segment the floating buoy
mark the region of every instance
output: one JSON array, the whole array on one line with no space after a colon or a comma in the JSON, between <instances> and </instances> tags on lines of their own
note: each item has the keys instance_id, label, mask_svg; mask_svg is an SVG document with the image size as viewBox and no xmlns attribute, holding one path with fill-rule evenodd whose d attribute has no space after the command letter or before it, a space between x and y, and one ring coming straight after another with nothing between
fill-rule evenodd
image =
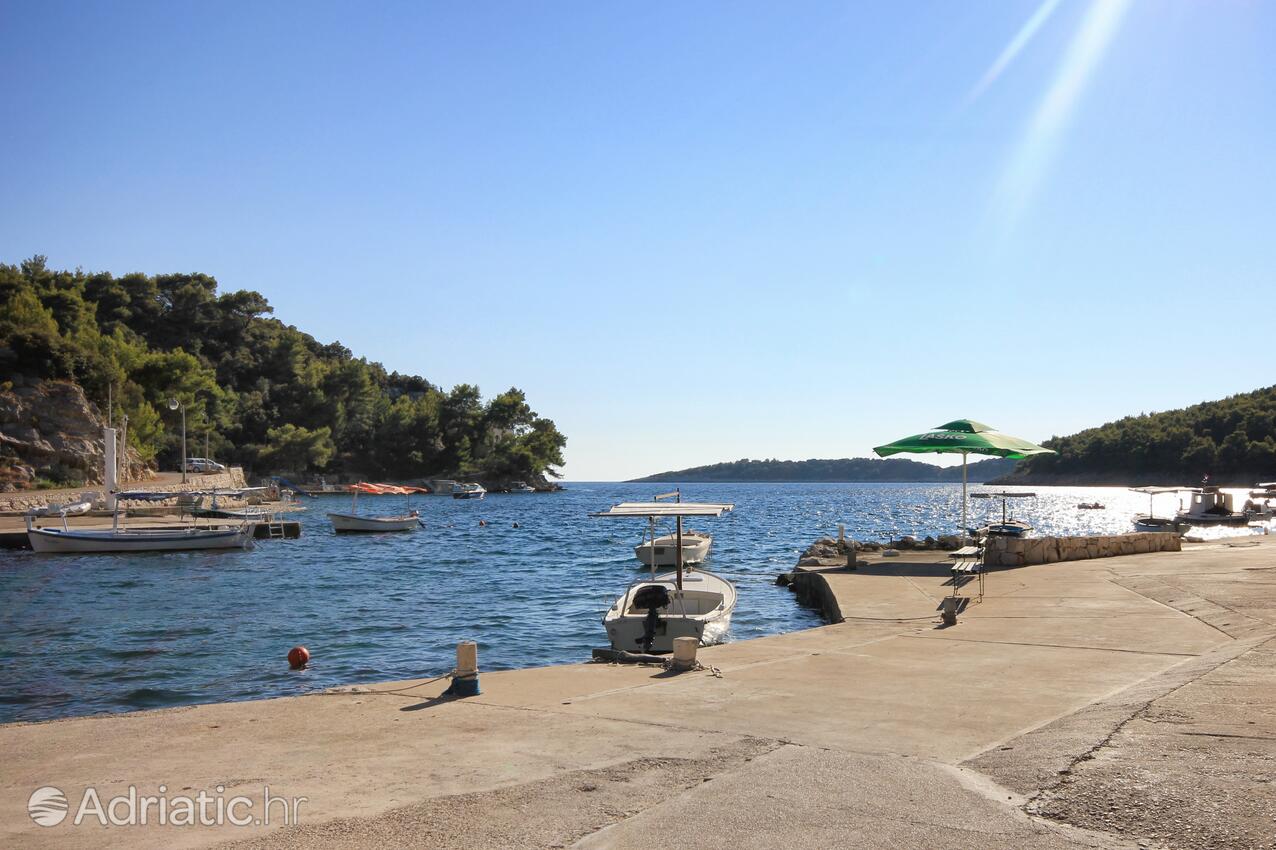
<instances>
[{"instance_id":1,"label":"floating buoy","mask_svg":"<svg viewBox=\"0 0 1276 850\"><path fill-rule=\"evenodd\" d=\"M307 664L310 658L310 654L307 648L303 646L294 646L288 653L287 658L291 668L295 670L304 668Z\"/></svg>"}]
</instances>

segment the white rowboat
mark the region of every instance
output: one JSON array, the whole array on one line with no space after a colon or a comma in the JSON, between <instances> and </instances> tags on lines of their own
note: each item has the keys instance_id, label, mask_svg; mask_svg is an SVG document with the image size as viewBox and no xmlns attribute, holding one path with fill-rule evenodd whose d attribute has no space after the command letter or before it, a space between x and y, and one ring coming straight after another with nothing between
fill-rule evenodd
<instances>
[{"instance_id":1,"label":"white rowboat","mask_svg":"<svg viewBox=\"0 0 1276 850\"><path fill-rule=\"evenodd\" d=\"M634 547L634 554L646 567L677 567L677 537L672 534L645 541ZM682 561L684 565L701 564L707 557L713 541L710 535L692 531L684 531L682 537Z\"/></svg>"},{"instance_id":2,"label":"white rowboat","mask_svg":"<svg viewBox=\"0 0 1276 850\"><path fill-rule=\"evenodd\" d=\"M377 532L410 531L418 527L419 519L417 513L395 516L374 516L345 513L327 513L335 531L339 533L354 532Z\"/></svg>"}]
</instances>

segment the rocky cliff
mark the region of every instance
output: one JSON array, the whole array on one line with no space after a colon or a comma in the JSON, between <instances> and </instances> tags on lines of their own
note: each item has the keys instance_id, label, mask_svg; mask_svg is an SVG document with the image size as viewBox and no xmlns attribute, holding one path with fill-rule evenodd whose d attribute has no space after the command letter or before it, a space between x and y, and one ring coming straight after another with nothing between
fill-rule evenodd
<instances>
[{"instance_id":1,"label":"rocky cliff","mask_svg":"<svg viewBox=\"0 0 1276 850\"><path fill-rule=\"evenodd\" d=\"M14 376L0 384L0 492L36 487L38 481L46 481L56 485L77 486L102 482L104 459L103 428L106 422L97 407L90 402L77 384L61 381L35 380ZM129 449L129 480L136 481L148 478L151 474L135 451Z\"/></svg>"}]
</instances>

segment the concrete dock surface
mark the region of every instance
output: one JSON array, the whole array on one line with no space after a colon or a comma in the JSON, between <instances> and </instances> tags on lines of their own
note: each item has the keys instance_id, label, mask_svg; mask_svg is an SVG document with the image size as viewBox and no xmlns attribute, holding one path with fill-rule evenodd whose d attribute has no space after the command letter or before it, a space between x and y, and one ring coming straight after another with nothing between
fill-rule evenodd
<instances>
[{"instance_id":1,"label":"concrete dock surface","mask_svg":"<svg viewBox=\"0 0 1276 850\"><path fill-rule=\"evenodd\" d=\"M990 571L984 597L965 603L956 626L942 627L937 606L953 590L947 564L920 556L822 572L845 623L700 650L706 670L677 674L655 667L583 664L481 674L482 695L461 700L440 697L448 682L427 680L354 687L300 697L0 726L0 845L17 847L202 847L229 842L255 847L384 847L775 848L839 846L862 848L1276 848L1276 538L1158 553ZM28 797L43 785L64 790L73 815L88 786L103 800L128 791L154 795L162 783L170 794L208 794L301 797L296 825L197 826L101 826L97 820L41 828L28 814Z\"/></svg>"}]
</instances>

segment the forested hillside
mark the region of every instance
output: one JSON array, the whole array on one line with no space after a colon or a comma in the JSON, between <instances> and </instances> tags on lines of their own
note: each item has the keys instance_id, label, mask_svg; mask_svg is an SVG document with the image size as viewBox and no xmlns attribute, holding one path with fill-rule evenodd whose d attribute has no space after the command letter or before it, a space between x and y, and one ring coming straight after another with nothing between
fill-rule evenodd
<instances>
[{"instance_id":1,"label":"forested hillside","mask_svg":"<svg viewBox=\"0 0 1276 850\"><path fill-rule=\"evenodd\" d=\"M943 467L901 458L880 459L872 458L838 459L813 459L801 461L761 460L746 459L662 473L634 480L641 482L903 482L916 483L961 481L961 466ZM971 482L982 482L1009 473L1015 465L1014 460L989 459L970 463L967 474Z\"/></svg>"},{"instance_id":2,"label":"forested hillside","mask_svg":"<svg viewBox=\"0 0 1276 850\"><path fill-rule=\"evenodd\" d=\"M1011 476L1001 480L1005 483L1049 484L1054 483L1194 484L1208 474L1215 483L1243 486L1276 479L1276 385L1262 389L1181 409L1124 418L1065 437L1056 437L1042 443L1058 454L1035 456L1020 462Z\"/></svg>"},{"instance_id":3,"label":"forested hillside","mask_svg":"<svg viewBox=\"0 0 1276 850\"><path fill-rule=\"evenodd\" d=\"M215 458L245 464L257 471L353 471L375 477L406 478L445 473L529 479L562 464L565 439L550 420L533 413L522 391L512 388L484 403L477 386L462 384L445 391L419 376L387 372L382 365L357 357L338 342L324 343L270 316L272 308L261 294L250 291L219 293L216 279L203 274L123 275L50 270L38 255L18 266L0 264L0 382L10 385L19 378L76 381L103 412L111 395L114 420L128 415L130 444L146 459L177 463L180 420L166 405L171 396L186 404L190 454L201 454L208 433Z\"/></svg>"}]
</instances>

